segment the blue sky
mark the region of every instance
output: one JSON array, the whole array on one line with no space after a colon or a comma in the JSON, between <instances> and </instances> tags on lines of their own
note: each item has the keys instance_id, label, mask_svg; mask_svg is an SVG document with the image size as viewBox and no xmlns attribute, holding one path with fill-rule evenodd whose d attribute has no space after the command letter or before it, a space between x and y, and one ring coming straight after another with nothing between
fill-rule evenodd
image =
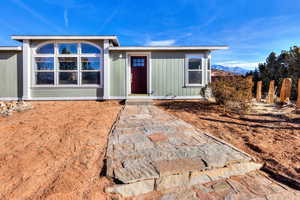
<instances>
[{"instance_id":1,"label":"blue sky","mask_svg":"<svg viewBox=\"0 0 300 200\"><path fill-rule=\"evenodd\" d=\"M136 1L130 0L112 0L108 1L98 0L1 0L0 25L0 46L17 44L8 37L13 34L60 34L107 35L111 34L119 36L121 45L220 45L230 45L230 50L213 52L213 63L229 66L240 66L250 68L255 67L258 62L263 62L268 54L272 51L279 52L294 45L300 45L300 0L294 0L174 0L170 1L162 0L140 0Z\"/></svg>"}]
</instances>

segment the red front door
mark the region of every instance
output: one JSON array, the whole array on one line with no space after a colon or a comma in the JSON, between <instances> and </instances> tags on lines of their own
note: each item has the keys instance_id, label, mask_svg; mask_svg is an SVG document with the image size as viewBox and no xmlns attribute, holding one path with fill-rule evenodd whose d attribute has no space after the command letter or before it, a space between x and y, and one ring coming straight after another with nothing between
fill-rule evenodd
<instances>
[{"instance_id":1,"label":"red front door","mask_svg":"<svg viewBox=\"0 0 300 200\"><path fill-rule=\"evenodd\" d=\"M131 93L134 94L147 94L147 57L145 56L131 56Z\"/></svg>"}]
</instances>

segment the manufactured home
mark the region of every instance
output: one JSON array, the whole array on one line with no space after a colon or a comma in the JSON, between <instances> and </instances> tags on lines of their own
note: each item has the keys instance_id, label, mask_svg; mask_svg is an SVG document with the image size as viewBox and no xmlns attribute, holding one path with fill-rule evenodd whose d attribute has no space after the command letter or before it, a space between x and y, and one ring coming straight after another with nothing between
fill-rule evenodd
<instances>
[{"instance_id":1,"label":"manufactured home","mask_svg":"<svg viewBox=\"0 0 300 200\"><path fill-rule=\"evenodd\" d=\"M211 81L211 51L228 49L227 46L156 46L120 46L117 36L100 36L96 35L90 36L30 35L13 35L12 39L20 42L21 46L0 46L0 100L84 100L141 98L160 99L194 99L201 98L201 89Z\"/></svg>"}]
</instances>

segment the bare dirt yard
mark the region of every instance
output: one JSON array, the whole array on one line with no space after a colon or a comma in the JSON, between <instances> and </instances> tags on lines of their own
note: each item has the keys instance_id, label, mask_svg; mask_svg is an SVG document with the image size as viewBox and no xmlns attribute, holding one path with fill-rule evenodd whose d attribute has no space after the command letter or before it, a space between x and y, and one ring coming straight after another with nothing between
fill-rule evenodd
<instances>
[{"instance_id":1,"label":"bare dirt yard","mask_svg":"<svg viewBox=\"0 0 300 200\"><path fill-rule=\"evenodd\" d=\"M300 115L296 116L280 115L280 108L273 108L274 113L262 108L254 109L251 113L246 115L228 114L224 114L222 108L217 105L202 101L156 101L157 105L181 119L186 121L205 131L230 143L255 157L260 161L265 163L264 169L276 179L283 182L297 187L300 182Z\"/></svg>"},{"instance_id":2,"label":"bare dirt yard","mask_svg":"<svg viewBox=\"0 0 300 200\"><path fill-rule=\"evenodd\" d=\"M111 182L105 178L99 176L103 165L103 160L105 153L108 133L122 106L117 102L112 101L106 102L84 101L76 101L74 102L32 102L33 109L27 111L16 113L7 117L0 117L0 199L58 199L62 200L67 199L106 199L106 195L102 189Z\"/></svg>"}]
</instances>

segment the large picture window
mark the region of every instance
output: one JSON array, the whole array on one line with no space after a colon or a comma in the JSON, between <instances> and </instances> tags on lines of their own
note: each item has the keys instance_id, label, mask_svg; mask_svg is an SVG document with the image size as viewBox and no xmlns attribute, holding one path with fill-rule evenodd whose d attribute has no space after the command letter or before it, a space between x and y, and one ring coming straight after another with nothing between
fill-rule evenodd
<instances>
[{"instance_id":1,"label":"large picture window","mask_svg":"<svg viewBox=\"0 0 300 200\"><path fill-rule=\"evenodd\" d=\"M42 46L36 49L34 56L34 84L38 86L86 86L97 86L101 85L102 65L102 59L101 61L102 52L100 48L92 44L84 42L76 42L72 43L62 42L60 43L49 43Z\"/></svg>"},{"instance_id":2,"label":"large picture window","mask_svg":"<svg viewBox=\"0 0 300 200\"><path fill-rule=\"evenodd\" d=\"M203 84L203 56L201 55L197 55L189 54L187 55L186 56L186 85L189 86L202 86Z\"/></svg>"}]
</instances>

